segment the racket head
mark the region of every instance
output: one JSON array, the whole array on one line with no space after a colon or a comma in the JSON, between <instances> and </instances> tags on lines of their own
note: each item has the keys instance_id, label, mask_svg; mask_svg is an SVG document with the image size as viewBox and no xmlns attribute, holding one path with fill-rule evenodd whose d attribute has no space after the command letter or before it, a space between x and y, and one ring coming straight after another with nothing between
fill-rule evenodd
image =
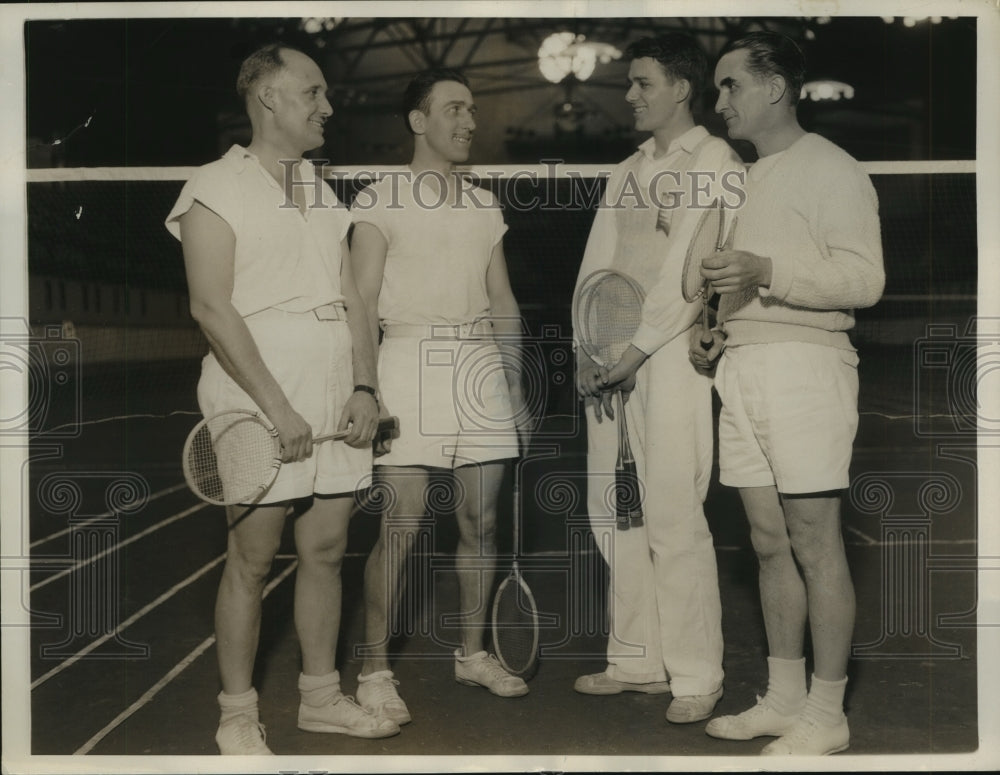
<instances>
[{"instance_id":1,"label":"racket head","mask_svg":"<svg viewBox=\"0 0 1000 775\"><path fill-rule=\"evenodd\" d=\"M578 343L591 359L602 366L610 367L617 363L626 350L640 324L644 294L641 287L635 280L624 273L611 269L603 269L591 273L581 282L574 299L574 327Z\"/></svg>"},{"instance_id":2,"label":"racket head","mask_svg":"<svg viewBox=\"0 0 1000 775\"><path fill-rule=\"evenodd\" d=\"M259 500L271 486L281 466L281 445L275 430L260 413L247 410L229 410L205 418L194 427L186 439L182 456L182 466L186 482L195 495L213 505L251 504Z\"/></svg>"},{"instance_id":3,"label":"racket head","mask_svg":"<svg viewBox=\"0 0 1000 775\"><path fill-rule=\"evenodd\" d=\"M688 245L682 275L682 294L686 302L693 302L700 299L704 295L705 279L701 274L701 262L719 249L719 235L723 216L721 206L714 206L707 209L701 214L693 236Z\"/></svg>"},{"instance_id":4,"label":"racket head","mask_svg":"<svg viewBox=\"0 0 1000 775\"><path fill-rule=\"evenodd\" d=\"M493 643L495 654L505 670L514 675L527 675L536 664L539 642L539 623L538 610L533 594L521 575L515 562L511 572L500 585L494 599L492 618Z\"/></svg>"}]
</instances>

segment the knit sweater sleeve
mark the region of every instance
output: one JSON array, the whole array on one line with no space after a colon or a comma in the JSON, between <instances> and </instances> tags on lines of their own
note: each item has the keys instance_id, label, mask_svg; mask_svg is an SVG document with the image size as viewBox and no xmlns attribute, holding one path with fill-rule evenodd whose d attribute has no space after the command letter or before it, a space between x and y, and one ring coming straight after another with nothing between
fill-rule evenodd
<instances>
[{"instance_id":1,"label":"knit sweater sleeve","mask_svg":"<svg viewBox=\"0 0 1000 775\"><path fill-rule=\"evenodd\" d=\"M819 310L870 307L878 301L884 289L885 279L877 196L869 178L856 162L836 159L834 163L824 164L822 174L813 180L822 180L822 191L808 206L813 212L807 214L813 243L801 249L816 253L811 261L802 261L800 256L792 257L772 256L772 276L769 288L760 288L761 297L772 296L788 304Z\"/></svg>"}]
</instances>

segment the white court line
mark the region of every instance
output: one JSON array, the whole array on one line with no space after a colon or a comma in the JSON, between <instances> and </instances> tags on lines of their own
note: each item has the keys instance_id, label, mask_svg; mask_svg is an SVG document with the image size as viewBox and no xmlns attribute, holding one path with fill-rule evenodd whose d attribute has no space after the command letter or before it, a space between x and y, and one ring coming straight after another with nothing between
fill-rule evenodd
<instances>
[{"instance_id":1,"label":"white court line","mask_svg":"<svg viewBox=\"0 0 1000 775\"><path fill-rule=\"evenodd\" d=\"M182 589L195 581L217 565L226 558L227 554L223 553L186 578L163 593L153 601L142 608L116 627L113 632L107 634L89 644L81 650L41 676L31 683L30 689L33 690L54 676L71 666L137 621L145 615L165 602Z\"/></svg>"},{"instance_id":2,"label":"white court line","mask_svg":"<svg viewBox=\"0 0 1000 775\"><path fill-rule=\"evenodd\" d=\"M199 503L135 535L124 541L117 543L112 547L96 554L83 562L77 563L31 586L29 590L33 592L60 578L78 570L83 567L142 538L187 516L208 506L206 503Z\"/></svg>"},{"instance_id":3,"label":"white court line","mask_svg":"<svg viewBox=\"0 0 1000 775\"><path fill-rule=\"evenodd\" d=\"M99 520L106 519L115 515L115 511L109 511L92 518L39 539L29 544L29 548L33 548L67 534L74 530L88 525ZM185 482L177 485L164 489L152 494L147 498L146 503L175 492L186 487Z\"/></svg>"},{"instance_id":4,"label":"white court line","mask_svg":"<svg viewBox=\"0 0 1000 775\"><path fill-rule=\"evenodd\" d=\"M148 703L164 688L192 664L208 649L215 643L216 638L214 634L207 638L194 649L140 697L108 724L88 740L85 744L75 751L73 755L87 754L106 736ZM267 585L263 591L262 598L266 598L270 592L296 569L298 563L296 559Z\"/></svg>"},{"instance_id":5,"label":"white court line","mask_svg":"<svg viewBox=\"0 0 1000 775\"><path fill-rule=\"evenodd\" d=\"M878 545L879 541L876 539L872 538L860 530L852 526L848 525L845 530L861 538L864 543L869 546Z\"/></svg>"}]
</instances>

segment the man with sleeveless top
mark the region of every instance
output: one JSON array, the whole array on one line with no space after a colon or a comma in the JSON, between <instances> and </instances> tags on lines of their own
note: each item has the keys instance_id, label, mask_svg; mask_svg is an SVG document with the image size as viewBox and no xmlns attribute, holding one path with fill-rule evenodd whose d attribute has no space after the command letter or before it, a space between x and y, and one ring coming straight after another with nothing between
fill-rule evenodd
<instances>
[{"instance_id":1,"label":"man with sleeveless top","mask_svg":"<svg viewBox=\"0 0 1000 775\"><path fill-rule=\"evenodd\" d=\"M858 358L847 333L854 323L853 308L873 305L881 296L885 281L876 194L867 175L852 157L822 137L805 131L798 122L796 108L805 74L805 60L795 42L776 33L753 32L727 45L717 64L714 78L720 92L716 110L724 117L731 137L751 141L760 156L747 173L746 196L731 249L703 261L703 274L721 295L715 344L708 352L692 343L691 360L704 368L721 355L714 381L723 403L719 424L720 480L739 489L759 564L759 585L769 652L767 689L756 705L737 715L714 718L705 730L714 737L745 740L760 736L778 736L761 751L768 755L826 755L847 749L850 736L843 704L855 611L854 592L843 543L840 510L842 492L848 485L852 446L858 423ZM807 692L804 646L807 620L810 628L813 662L812 679Z\"/></svg>"},{"instance_id":2,"label":"man with sleeveless top","mask_svg":"<svg viewBox=\"0 0 1000 775\"><path fill-rule=\"evenodd\" d=\"M228 550L214 614L222 692L218 696L221 713L216 741L222 754L269 755L252 678L259 636L263 588L279 545L289 508L293 513L298 565L295 586L295 623L302 654L298 724L302 730L378 738L399 733L399 726L370 714L342 693L335 660L341 611L341 568L355 492L369 482L378 409L373 394L377 387L373 346L347 254L348 212L302 154L323 144L323 124L332 113L322 72L309 56L276 43L252 53L243 63L236 83L252 124L252 140L246 148L235 145L220 159L197 169L185 185L167 220L167 227L182 243L193 315L212 346L202 365L197 397L204 416L232 409L260 410L276 427L285 462L268 492L257 503L227 507ZM312 444L314 436L350 428L346 443Z\"/></svg>"},{"instance_id":3,"label":"man with sleeveless top","mask_svg":"<svg viewBox=\"0 0 1000 775\"><path fill-rule=\"evenodd\" d=\"M400 434L376 464L377 485L387 496L379 538L367 562L365 574L366 642L358 695L359 702L373 712L405 725L412 715L398 692L388 653L389 625L401 596L402 570L426 513L425 501L432 472L446 472L453 482L459 538L455 556L461 614L461 644L454 650L453 677L462 684L484 687L499 697L518 697L529 692L523 679L509 674L485 648L485 629L489 597L495 573L497 501L507 459L519 456L519 424L526 422L518 356L521 328L519 309L510 287L502 241L506 229L500 208L492 195L456 173L453 166L466 161L475 130L475 106L466 77L454 70L439 68L419 73L410 83L403 97L403 117L415 143L410 165L361 191L353 204L352 260L360 291L367 304L373 337L382 334L378 363L383 408L400 418Z\"/></svg>"},{"instance_id":4,"label":"man with sleeveless top","mask_svg":"<svg viewBox=\"0 0 1000 775\"><path fill-rule=\"evenodd\" d=\"M630 87L625 97L633 109L636 129L652 133L635 154L614 169L592 228L578 278L578 284L596 269L611 268L632 276L646 291L641 324L624 356L610 370L600 368L577 348L577 390L585 398L588 434L588 508L595 537L610 569L610 628L606 671L579 677L574 689L585 694L615 694L625 691L674 695L665 715L671 723L690 723L709 717L723 690L721 610L713 540L703 510L712 464L711 380L688 362L688 332L700 317L701 305L683 300L681 278L686 251L700 216L722 195L728 208L737 207L743 166L728 145L695 124L690 106L703 87L708 66L705 54L690 36L674 32L637 41L628 48ZM643 494L644 526L616 531L607 493L613 485L618 433L610 398L615 389L628 394L625 410Z\"/></svg>"}]
</instances>

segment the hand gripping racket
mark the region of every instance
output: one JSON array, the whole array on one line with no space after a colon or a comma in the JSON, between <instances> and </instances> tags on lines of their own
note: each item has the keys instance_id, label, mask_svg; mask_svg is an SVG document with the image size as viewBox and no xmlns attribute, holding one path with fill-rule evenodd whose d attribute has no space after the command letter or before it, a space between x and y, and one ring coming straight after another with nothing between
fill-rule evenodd
<instances>
[{"instance_id":1,"label":"hand gripping racket","mask_svg":"<svg viewBox=\"0 0 1000 775\"><path fill-rule=\"evenodd\" d=\"M700 299L702 304L701 327L701 347L706 350L712 349L713 339L709 326L708 303L712 292L708 282L701 274L702 261L727 247L723 202L720 197L715 204L701 215L694 234L687 248L682 276L682 293L686 302L693 302ZM729 244L731 244L733 230L731 230Z\"/></svg>"},{"instance_id":2,"label":"hand gripping racket","mask_svg":"<svg viewBox=\"0 0 1000 775\"><path fill-rule=\"evenodd\" d=\"M574 303L574 325L579 345L596 364L609 368L617 363L628 347L640 323L644 294L642 288L630 277L618 271L607 269L597 271L587 276L580 285ZM615 507L617 527L622 530L643 524L640 489L635 461L630 444L622 391L616 391L618 412L618 453L615 470Z\"/></svg>"},{"instance_id":3,"label":"hand gripping racket","mask_svg":"<svg viewBox=\"0 0 1000 775\"><path fill-rule=\"evenodd\" d=\"M205 418L191 430L184 445L182 462L184 475L188 485L195 495L213 505L250 504L260 499L273 483L282 465L282 447L275 428L258 412L243 410L230 410ZM378 434L394 433L398 428L398 418L390 417L379 422ZM346 430L313 438L313 443L346 438L350 432Z\"/></svg>"},{"instance_id":4,"label":"hand gripping racket","mask_svg":"<svg viewBox=\"0 0 1000 775\"><path fill-rule=\"evenodd\" d=\"M539 621L538 610L532 592L520 573L518 562L521 515L520 461L515 460L512 499L513 533L513 559L511 571L498 588L494 601L492 613L492 629L494 650L502 666L511 674L523 675L531 671L536 662L539 640Z\"/></svg>"}]
</instances>

